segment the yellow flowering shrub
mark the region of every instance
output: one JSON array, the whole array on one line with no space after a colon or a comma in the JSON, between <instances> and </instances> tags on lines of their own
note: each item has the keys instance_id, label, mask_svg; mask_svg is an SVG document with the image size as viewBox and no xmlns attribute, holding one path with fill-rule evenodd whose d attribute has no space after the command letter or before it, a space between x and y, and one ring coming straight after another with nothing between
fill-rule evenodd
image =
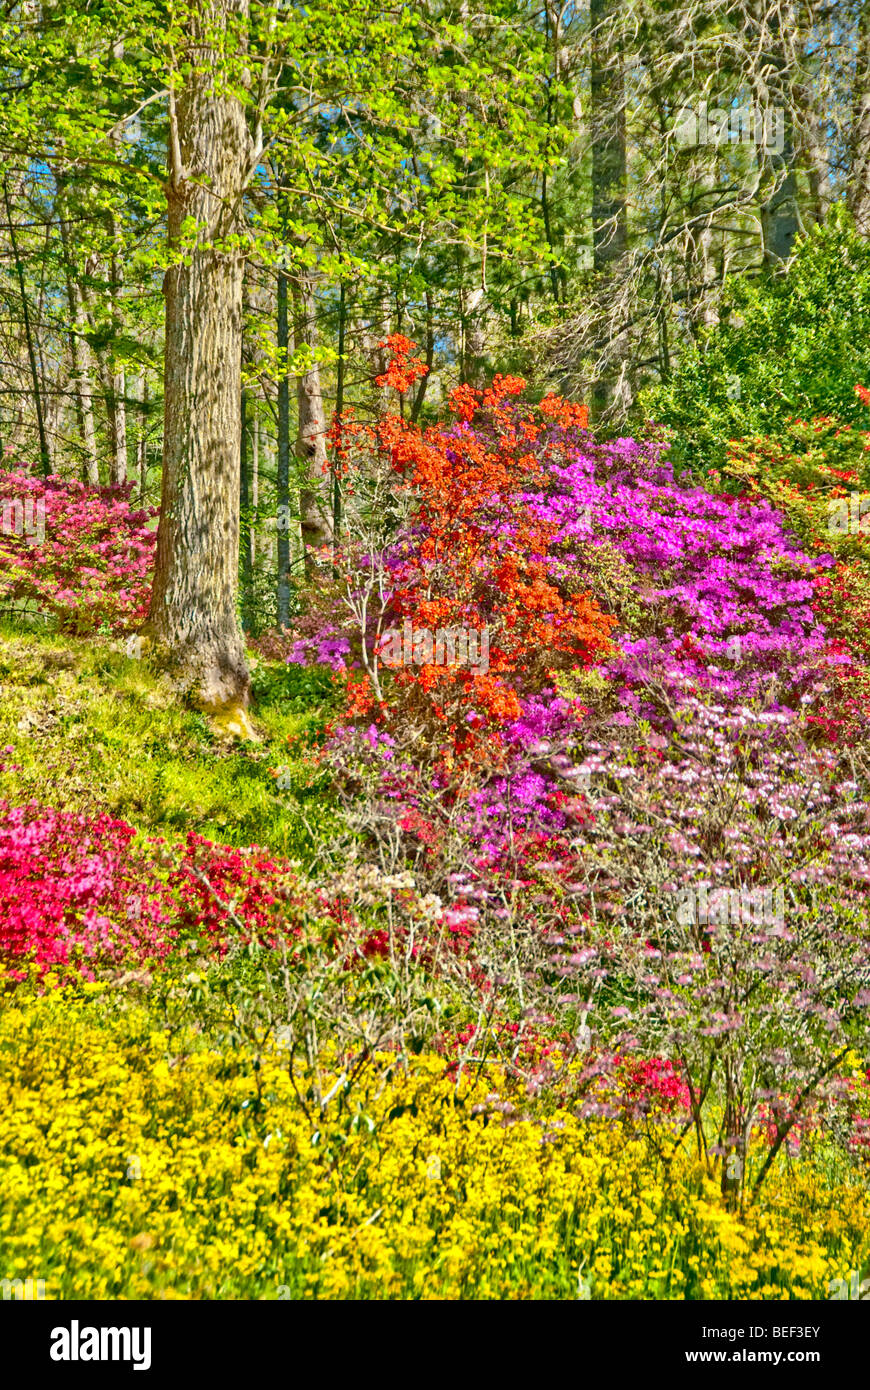
<instances>
[{"instance_id":1,"label":"yellow flowering shrub","mask_svg":"<svg viewBox=\"0 0 870 1390\"><path fill-rule=\"evenodd\" d=\"M143 1007L105 1010L99 998L69 998L60 991L34 999L14 999L0 1014L0 1185L0 1278L44 1278L48 1298L115 1298L575 1297L610 1298L823 1298L828 1280L866 1266L870 1255L870 1204L866 1187L826 1181L808 1158L775 1170L756 1207L743 1220L723 1210L716 1187L675 1139L658 1160L645 1140L560 1111L545 1118L507 1119L486 1103L503 1081L494 1070L456 1086L440 1057L424 1055L401 1066L382 1058L345 1102L333 1101L319 1122L307 1117L304 1078L288 1075L287 1057L279 1048L259 1059L212 1050L205 1035L163 1033Z\"/></svg>"}]
</instances>

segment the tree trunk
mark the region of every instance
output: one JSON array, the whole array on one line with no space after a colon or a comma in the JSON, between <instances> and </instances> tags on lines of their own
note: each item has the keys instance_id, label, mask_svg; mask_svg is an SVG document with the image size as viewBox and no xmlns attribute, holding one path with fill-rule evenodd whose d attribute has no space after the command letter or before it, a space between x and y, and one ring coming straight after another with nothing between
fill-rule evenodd
<instances>
[{"instance_id":1,"label":"tree trunk","mask_svg":"<svg viewBox=\"0 0 870 1390\"><path fill-rule=\"evenodd\" d=\"M769 271L777 271L790 259L799 227L797 212L797 186L794 168L794 153L788 116L786 111L786 133L781 166L775 166L770 162L775 182L772 193L761 207L761 220L764 262Z\"/></svg>"},{"instance_id":2,"label":"tree trunk","mask_svg":"<svg viewBox=\"0 0 870 1390\"><path fill-rule=\"evenodd\" d=\"M319 367L316 363L309 370L297 377L297 400L298 420L296 444L296 455L300 465L300 516L306 568L309 577L316 572L313 552L332 543L332 509L330 501L330 476L326 445L326 426ZM294 338L297 351L303 344L313 350L317 342L315 295L312 274L303 268L294 280Z\"/></svg>"},{"instance_id":3,"label":"tree trunk","mask_svg":"<svg viewBox=\"0 0 870 1390\"><path fill-rule=\"evenodd\" d=\"M203 708L211 712L248 705L250 680L237 614L239 523L239 475L243 253L232 238L239 228L240 206L252 150L242 105L211 41L214 33L224 41L229 13L246 16L246 0L211 0L191 9L181 62L188 68L177 96L170 99L168 226L171 263L163 284L166 299L163 480L153 593L146 631L161 657ZM197 226L192 247L189 228Z\"/></svg>"},{"instance_id":4,"label":"tree trunk","mask_svg":"<svg viewBox=\"0 0 870 1390\"><path fill-rule=\"evenodd\" d=\"M251 526L248 448L249 420L249 392L243 385L241 395L240 476L240 547L242 628L247 634L253 627L252 602Z\"/></svg>"},{"instance_id":5,"label":"tree trunk","mask_svg":"<svg viewBox=\"0 0 870 1390\"><path fill-rule=\"evenodd\" d=\"M259 498L259 451L260 437L259 400L256 396L252 424L252 461L251 484L251 502L252 516L250 538L250 552L252 575L256 566L257 556L257 533Z\"/></svg>"},{"instance_id":6,"label":"tree trunk","mask_svg":"<svg viewBox=\"0 0 870 1390\"><path fill-rule=\"evenodd\" d=\"M792 93L790 85L788 58L784 50L779 12L773 14L767 38L771 48L772 67L776 74L776 82L767 91L759 92L758 97L772 114L778 105L782 110L782 151L772 152L759 145L761 164L773 181L771 192L761 207L762 248L765 266L769 272L778 272L791 256L795 239L799 230Z\"/></svg>"},{"instance_id":7,"label":"tree trunk","mask_svg":"<svg viewBox=\"0 0 870 1390\"><path fill-rule=\"evenodd\" d=\"M852 127L849 145L851 158L851 176L846 182L846 201L855 218L858 229L865 236L870 235L870 7L864 3L860 8L858 22L854 96L852 107Z\"/></svg>"},{"instance_id":8,"label":"tree trunk","mask_svg":"<svg viewBox=\"0 0 870 1390\"><path fill-rule=\"evenodd\" d=\"M126 373L122 368L111 374L111 414L110 427L112 447L110 480L112 484L120 485L127 481L127 428L126 405Z\"/></svg>"},{"instance_id":9,"label":"tree trunk","mask_svg":"<svg viewBox=\"0 0 870 1390\"><path fill-rule=\"evenodd\" d=\"M147 376L143 373L140 386L140 403L141 401L139 432L137 443L137 463L139 483L140 503L144 505L146 498L147 470L147 447L148 387Z\"/></svg>"},{"instance_id":10,"label":"tree trunk","mask_svg":"<svg viewBox=\"0 0 870 1390\"><path fill-rule=\"evenodd\" d=\"M617 8L618 0L590 0L590 21L592 28L591 65L592 191L592 210L594 266L597 271L605 269L624 255L627 239L626 217L627 181L624 82L620 56L615 50L609 23Z\"/></svg>"},{"instance_id":11,"label":"tree trunk","mask_svg":"<svg viewBox=\"0 0 870 1390\"><path fill-rule=\"evenodd\" d=\"M53 469L48 443L43 412L42 389L31 324L23 266L17 241L15 224L13 220L8 185L8 175L5 175L3 184L4 198L11 249L16 271L21 300L24 332L30 369L37 423L42 472L44 476L49 476Z\"/></svg>"},{"instance_id":12,"label":"tree trunk","mask_svg":"<svg viewBox=\"0 0 870 1390\"><path fill-rule=\"evenodd\" d=\"M85 481L94 486L99 485L99 474L93 396L93 386L90 369L90 350L87 342L81 335L82 298L75 278L70 255L69 230L63 207L64 187L59 175L59 224L70 319L70 352L76 395L79 425L83 445Z\"/></svg>"},{"instance_id":13,"label":"tree trunk","mask_svg":"<svg viewBox=\"0 0 870 1390\"><path fill-rule=\"evenodd\" d=\"M290 456L289 395L289 376L287 368L289 353L288 282L286 270L278 271L277 292L277 345L281 361L281 372L278 383L277 458L276 498L277 518L277 625L281 629L289 626L291 589L290 570L290 551L289 460Z\"/></svg>"},{"instance_id":14,"label":"tree trunk","mask_svg":"<svg viewBox=\"0 0 870 1390\"><path fill-rule=\"evenodd\" d=\"M590 0L591 50L590 92L591 98L591 118L593 266L596 272L613 272L625 253L627 245L627 179L624 80L621 57L613 38L612 17L617 11L620 0ZM594 416L598 420L604 415L614 394L614 385L606 359L602 375L595 383L592 394Z\"/></svg>"}]
</instances>

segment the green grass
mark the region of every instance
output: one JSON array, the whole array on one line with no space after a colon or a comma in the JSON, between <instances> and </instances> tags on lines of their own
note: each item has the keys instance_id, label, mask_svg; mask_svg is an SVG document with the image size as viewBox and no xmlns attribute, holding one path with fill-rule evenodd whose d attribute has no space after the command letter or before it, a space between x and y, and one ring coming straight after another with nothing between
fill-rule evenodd
<instances>
[{"instance_id":1,"label":"green grass","mask_svg":"<svg viewBox=\"0 0 870 1390\"><path fill-rule=\"evenodd\" d=\"M239 846L257 843L285 857L311 862L323 837L339 827L326 778L310 756L328 712L330 687L323 675L260 662L255 665L252 715L263 740L258 744L224 740L216 735L205 717L179 702L168 681L141 662L127 657L120 643L98 636L81 641L7 622L0 625L0 751L0 763L0 797L12 806L32 800L64 810L106 811L145 832L176 841L192 829L210 839ZM291 785L279 791L271 769L285 768Z\"/></svg>"}]
</instances>

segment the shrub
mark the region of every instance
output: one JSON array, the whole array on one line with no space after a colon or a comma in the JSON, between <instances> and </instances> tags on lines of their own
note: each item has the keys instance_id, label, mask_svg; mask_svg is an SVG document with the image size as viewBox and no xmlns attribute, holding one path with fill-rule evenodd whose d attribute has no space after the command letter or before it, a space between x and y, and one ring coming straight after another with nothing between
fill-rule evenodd
<instances>
[{"instance_id":1,"label":"shrub","mask_svg":"<svg viewBox=\"0 0 870 1390\"><path fill-rule=\"evenodd\" d=\"M82 635L101 630L119 634L135 631L146 616L150 593L150 578L156 535L148 521L158 514L156 508L134 509L130 502L133 484L97 488L53 476L43 479L21 472L0 474L0 507L10 519L16 502L26 515L37 513L45 532L16 535L14 529L0 531L0 602L10 605L32 605L66 632Z\"/></svg>"},{"instance_id":2,"label":"shrub","mask_svg":"<svg viewBox=\"0 0 870 1390\"><path fill-rule=\"evenodd\" d=\"M687 345L670 380L643 392L640 403L647 416L669 427L674 436L673 455L700 473L725 465L729 440L763 436L779 443L790 418L834 415L846 424L860 420L860 408L852 391L852 382L870 380L870 243L857 232L846 210L835 207L824 226L815 226L797 246L786 275L730 283L720 324L702 332L699 341Z\"/></svg>"}]
</instances>

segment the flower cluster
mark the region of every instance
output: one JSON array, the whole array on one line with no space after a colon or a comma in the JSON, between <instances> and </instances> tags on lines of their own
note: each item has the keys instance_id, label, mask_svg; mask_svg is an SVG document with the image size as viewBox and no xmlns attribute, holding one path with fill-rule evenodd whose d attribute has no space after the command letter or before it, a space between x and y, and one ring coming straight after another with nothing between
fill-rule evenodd
<instances>
[{"instance_id":1,"label":"flower cluster","mask_svg":"<svg viewBox=\"0 0 870 1390\"><path fill-rule=\"evenodd\" d=\"M298 881L289 868L256 848L243 851L215 845L192 832L181 849L171 849L160 839L138 837L134 827L104 814L89 816L30 805L12 808L0 802L0 960L12 978L22 978L31 963L42 973L80 974L89 980L105 969L151 965L164 959L183 942L197 943L210 953L224 954L230 942L246 938L269 939L279 916L286 921L299 899Z\"/></svg>"},{"instance_id":2,"label":"flower cluster","mask_svg":"<svg viewBox=\"0 0 870 1390\"><path fill-rule=\"evenodd\" d=\"M40 538L0 532L0 603L9 606L35 605L41 613L51 615L62 629L80 635L103 629L119 634L135 631L147 614L156 532L150 523L157 513L155 508L134 509L131 504L132 483L121 486L95 487L53 476L44 479L22 472L0 474L0 509L7 499L40 508Z\"/></svg>"},{"instance_id":3,"label":"flower cluster","mask_svg":"<svg viewBox=\"0 0 870 1390\"><path fill-rule=\"evenodd\" d=\"M866 1268L870 1255L867 1193L853 1183L831 1186L808 1150L781 1173L746 1220L721 1208L715 1190L674 1130L660 1133L658 1158L639 1136L560 1109L535 1122L514 1105L497 1068L457 1082L430 1053L397 1070L394 1058L383 1056L361 1095L356 1121L331 1104L313 1127L303 1110L306 1077L289 1074L278 1045L255 1058L242 1047L230 1061L193 1033L131 1006L113 1020L101 1017L98 999L75 1000L58 992L6 1010L0 1020L3 1067L0 1142L8 1169L0 1223L0 1263L10 1279L40 1270L49 1298L577 1298L804 1299L827 1297L829 1282Z\"/></svg>"}]
</instances>

